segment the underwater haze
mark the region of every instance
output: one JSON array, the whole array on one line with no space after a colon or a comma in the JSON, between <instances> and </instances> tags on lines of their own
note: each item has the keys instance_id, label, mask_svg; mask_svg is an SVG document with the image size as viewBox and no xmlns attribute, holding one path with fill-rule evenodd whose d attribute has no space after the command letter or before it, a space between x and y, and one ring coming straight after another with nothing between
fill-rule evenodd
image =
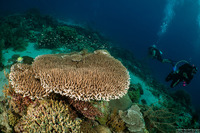
<instances>
[{"instance_id":1,"label":"underwater haze","mask_svg":"<svg viewBox=\"0 0 200 133\"><path fill-rule=\"evenodd\" d=\"M164 80L167 75L173 68L167 64L162 64L159 62L146 59L148 47L154 44L163 52L163 58L169 58L176 61L185 60L200 68L200 0L155 0L151 1L147 0L128 0L124 1L120 0L83 0L85 1L78 0L74 1L62 0L55 1L51 0L39 0L29 1L23 0L19 1L11 0L7 1L1 1L1 15L3 15L18 12L23 12L30 8L38 8L41 13L50 15L59 19L86 25L102 33L114 41L122 47L133 51L134 55L139 58L147 61L157 79L166 84ZM180 86L168 91L172 91L176 89L184 89L192 95L193 103L198 105L200 88L199 82L200 80L199 71L194 77L194 78L188 86L184 87Z\"/></svg>"},{"instance_id":2,"label":"underwater haze","mask_svg":"<svg viewBox=\"0 0 200 133\"><path fill-rule=\"evenodd\" d=\"M130 51L134 55L136 59L141 61L148 69L153 77L159 82L169 88L165 91L172 93L178 90L184 90L191 96L192 104L198 110L200 107L199 103L200 99L200 0L55 0L5 0L1 0L0 5L0 16L3 17L12 14L25 12L32 8L38 9L41 14L48 15L60 21L73 25L78 25L89 28L93 31L98 32L111 41L114 46ZM169 73L173 70L173 66L166 63L162 63L157 60L152 59L148 57L148 48L155 44L162 52L163 59L164 58L170 59L176 62L183 60L195 65L198 69L198 71L194 76L190 84L183 86L182 83L173 88L170 88L170 83L165 81L165 79Z\"/></svg>"}]
</instances>

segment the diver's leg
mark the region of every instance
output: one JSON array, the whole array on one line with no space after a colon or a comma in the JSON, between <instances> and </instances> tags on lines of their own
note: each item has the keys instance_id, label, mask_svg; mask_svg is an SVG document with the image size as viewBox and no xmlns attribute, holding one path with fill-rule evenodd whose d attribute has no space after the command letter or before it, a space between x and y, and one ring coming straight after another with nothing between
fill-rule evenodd
<instances>
[{"instance_id":1,"label":"diver's leg","mask_svg":"<svg viewBox=\"0 0 200 133\"><path fill-rule=\"evenodd\" d=\"M176 79L178 80L173 80L170 86L172 88L176 86L180 81L180 79Z\"/></svg>"}]
</instances>

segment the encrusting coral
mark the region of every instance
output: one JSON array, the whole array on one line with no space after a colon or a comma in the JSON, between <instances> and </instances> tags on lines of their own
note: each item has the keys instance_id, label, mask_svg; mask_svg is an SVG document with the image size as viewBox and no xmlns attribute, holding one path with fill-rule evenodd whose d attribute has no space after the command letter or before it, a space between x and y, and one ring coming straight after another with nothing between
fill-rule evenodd
<instances>
[{"instance_id":1,"label":"encrusting coral","mask_svg":"<svg viewBox=\"0 0 200 133\"><path fill-rule=\"evenodd\" d=\"M33 104L28 108L27 115L24 115L19 122L15 127L15 132L29 132L33 133L46 132L53 132L60 133L67 132L71 132L75 133L76 132L80 132L80 126L81 120L79 119L72 120L70 116L70 113L68 109L68 105L64 104L62 101L46 100L40 100L39 103L39 105Z\"/></svg>"},{"instance_id":2,"label":"encrusting coral","mask_svg":"<svg viewBox=\"0 0 200 133\"><path fill-rule=\"evenodd\" d=\"M93 53L84 53L60 54L44 55L36 57L32 65L16 64L11 67L11 71L9 76L12 86L15 90L16 93L21 93L24 97L28 96L31 98L42 98L46 96L51 92L58 93L62 95L68 96L73 99L78 100L84 101L97 100L103 100L108 101L112 99L118 99L126 94L129 87L130 81L129 73L122 63L110 55L107 51L103 50L98 50Z\"/></svg>"}]
</instances>

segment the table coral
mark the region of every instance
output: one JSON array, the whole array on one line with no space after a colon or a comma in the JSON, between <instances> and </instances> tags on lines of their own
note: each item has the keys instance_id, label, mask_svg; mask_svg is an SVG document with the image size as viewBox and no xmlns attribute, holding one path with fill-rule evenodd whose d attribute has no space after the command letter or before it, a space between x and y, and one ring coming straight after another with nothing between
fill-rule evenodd
<instances>
[{"instance_id":1,"label":"table coral","mask_svg":"<svg viewBox=\"0 0 200 133\"><path fill-rule=\"evenodd\" d=\"M58 54L44 55L36 57L32 65L33 66L22 64L16 64L11 67L11 71L9 75L9 78L13 88L14 88L16 93L21 93L24 97L28 96L31 98L42 98L49 95L50 92L58 93L69 97L76 100L86 101L95 100L103 100L108 101L114 99L119 99L127 93L129 86L130 82L130 78L127 69L123 66L121 62L110 55L107 51L103 50L98 50L93 53L82 54L84 53Z\"/></svg>"},{"instance_id":2,"label":"table coral","mask_svg":"<svg viewBox=\"0 0 200 133\"><path fill-rule=\"evenodd\" d=\"M10 83L14 89L15 93L19 93L20 94L24 97L28 96L29 97L32 99L37 98L42 98L46 96L48 96L49 92L47 89L45 89L42 87L40 82L39 79L35 78L35 74L33 69L32 69L31 65L17 63L17 64L12 65L10 74L9 75Z\"/></svg>"}]
</instances>

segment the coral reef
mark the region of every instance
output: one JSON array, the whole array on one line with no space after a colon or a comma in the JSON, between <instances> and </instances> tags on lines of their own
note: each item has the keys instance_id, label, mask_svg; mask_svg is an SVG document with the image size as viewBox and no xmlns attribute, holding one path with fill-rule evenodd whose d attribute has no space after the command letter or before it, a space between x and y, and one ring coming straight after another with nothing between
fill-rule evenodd
<instances>
[{"instance_id":1,"label":"coral reef","mask_svg":"<svg viewBox=\"0 0 200 133\"><path fill-rule=\"evenodd\" d=\"M89 102L81 101L76 100L68 99L70 105L72 105L75 109L76 107L76 110L82 114L87 118L90 119L95 119L95 117L101 117L103 114Z\"/></svg>"},{"instance_id":2,"label":"coral reef","mask_svg":"<svg viewBox=\"0 0 200 133\"><path fill-rule=\"evenodd\" d=\"M4 85L4 89L3 92L6 98L8 98L9 95L10 99L9 97L9 103L12 108L13 111L19 115L21 115L21 116L25 114L27 110L27 107L32 103L34 102L28 97L23 97L22 95L15 93L14 89L12 88L10 82L8 85Z\"/></svg>"},{"instance_id":3,"label":"coral reef","mask_svg":"<svg viewBox=\"0 0 200 133\"><path fill-rule=\"evenodd\" d=\"M9 125L13 127L15 126L18 121L20 117L18 116L16 116L18 115L13 113L13 112L10 111L12 110L8 110L7 114L8 114Z\"/></svg>"},{"instance_id":4,"label":"coral reef","mask_svg":"<svg viewBox=\"0 0 200 133\"><path fill-rule=\"evenodd\" d=\"M112 99L118 99L126 94L128 90L130 82L129 78L129 74L125 67L121 63L121 62L112 57L109 53L104 50L98 50L93 53L83 54L81 53L67 54L44 55L36 57L32 65L32 66L24 64L15 64L11 67L11 71L9 75L10 82L16 93L19 93L23 95L23 97L29 96L31 98L42 98L49 95L50 92L58 93L62 95L68 96L77 100L87 101L94 100L103 100L108 101Z\"/></svg>"},{"instance_id":5,"label":"coral reef","mask_svg":"<svg viewBox=\"0 0 200 133\"><path fill-rule=\"evenodd\" d=\"M5 43L4 39L1 39L0 42L0 71L3 70L4 66L2 62L3 62L3 56L2 51L5 44Z\"/></svg>"},{"instance_id":6,"label":"coral reef","mask_svg":"<svg viewBox=\"0 0 200 133\"><path fill-rule=\"evenodd\" d=\"M192 119L192 115L188 113L180 111L181 113L181 114L176 120L176 124L178 129L190 128Z\"/></svg>"},{"instance_id":7,"label":"coral reef","mask_svg":"<svg viewBox=\"0 0 200 133\"><path fill-rule=\"evenodd\" d=\"M112 133L108 127L101 125L99 125L95 127L95 129L97 132L98 133Z\"/></svg>"},{"instance_id":8,"label":"coral reef","mask_svg":"<svg viewBox=\"0 0 200 133\"><path fill-rule=\"evenodd\" d=\"M8 112L8 102L4 97L0 97L0 132L11 133L12 131L12 129L9 124L9 120L7 112Z\"/></svg>"},{"instance_id":9,"label":"coral reef","mask_svg":"<svg viewBox=\"0 0 200 133\"><path fill-rule=\"evenodd\" d=\"M111 133L111 130L106 126L100 125L94 121L92 120L87 121L89 120L85 121L84 120L81 124L81 133Z\"/></svg>"},{"instance_id":10,"label":"coral reef","mask_svg":"<svg viewBox=\"0 0 200 133\"><path fill-rule=\"evenodd\" d=\"M81 122L81 126L80 131L83 133L98 133L94 127L98 125L95 125L95 121L87 120L88 121L83 121Z\"/></svg>"},{"instance_id":11,"label":"coral reef","mask_svg":"<svg viewBox=\"0 0 200 133\"><path fill-rule=\"evenodd\" d=\"M56 32L57 30L57 32L60 37L60 42L63 44L65 44L68 43L66 44L73 43L77 40L76 39L78 34L75 28L74 28L70 26L58 26Z\"/></svg>"},{"instance_id":12,"label":"coral reef","mask_svg":"<svg viewBox=\"0 0 200 133\"><path fill-rule=\"evenodd\" d=\"M107 126L112 128L113 132L122 132L126 127L124 122L119 115L116 109L114 110L113 110L108 121L107 122Z\"/></svg>"},{"instance_id":13,"label":"coral reef","mask_svg":"<svg viewBox=\"0 0 200 133\"><path fill-rule=\"evenodd\" d=\"M150 106L144 106L146 105L142 106L141 107L143 114L143 116L145 121L146 127L150 132L164 132L162 133L169 132L175 132L177 119L178 118L178 114L174 113L168 109L163 107L159 107L154 105Z\"/></svg>"},{"instance_id":14,"label":"coral reef","mask_svg":"<svg viewBox=\"0 0 200 133\"><path fill-rule=\"evenodd\" d=\"M50 26L48 27L43 27L41 32L38 36L37 38L36 36L37 42L35 46L37 48L59 48L57 47L61 46L60 37L61 36L57 34L55 28L54 28Z\"/></svg>"},{"instance_id":15,"label":"coral reef","mask_svg":"<svg viewBox=\"0 0 200 133\"><path fill-rule=\"evenodd\" d=\"M27 113L27 115L24 115L19 122L15 127L15 132L31 132L35 133L42 132L55 132L59 133L66 132L74 132L72 133L79 132L80 130L80 126L81 120L79 119L72 120L70 117L70 113L68 109L68 105L64 104L62 101L46 100L40 100L38 105L32 104L34 105L29 106Z\"/></svg>"},{"instance_id":16,"label":"coral reef","mask_svg":"<svg viewBox=\"0 0 200 133\"><path fill-rule=\"evenodd\" d=\"M14 111L16 113L22 116L23 115L26 113L27 109L28 106L34 102L28 97L24 97L20 94L15 93L14 89L12 88L10 82L9 84L4 86L4 88L3 92L6 98L9 96L10 97L9 102L10 105Z\"/></svg>"},{"instance_id":17,"label":"coral reef","mask_svg":"<svg viewBox=\"0 0 200 133\"><path fill-rule=\"evenodd\" d=\"M116 109L119 110L123 110L124 111L128 109L132 106L132 102L127 93L126 95L125 95L121 98L120 99L116 99L109 101L109 106L111 109L111 111Z\"/></svg>"},{"instance_id":18,"label":"coral reef","mask_svg":"<svg viewBox=\"0 0 200 133\"><path fill-rule=\"evenodd\" d=\"M18 50L23 51L27 45L27 41L30 41L36 43L35 46L37 48L46 48L51 49L55 48L62 47L66 49L70 49L73 51L79 51L86 48L92 51L99 49L104 49L108 47L108 41L97 32L92 31L92 29L88 29L78 26L72 26L52 18L52 17L40 14L40 12L36 9L30 9L24 13L20 14L15 14L7 16L2 17L0 21L0 33L1 39L3 39L5 43L6 44L2 47L5 48L13 48L14 50Z\"/></svg>"},{"instance_id":19,"label":"coral reef","mask_svg":"<svg viewBox=\"0 0 200 133\"><path fill-rule=\"evenodd\" d=\"M10 18L5 18L7 19L3 21L0 21L0 33L1 39L5 40L4 41L4 44L6 44L2 47L7 48L12 47L14 51L15 50L19 50L21 51L25 50L26 45L27 47L27 41L23 38L25 37L27 33L25 32L27 32L24 28L24 27L19 25L16 27L11 20L10 22L9 19L11 19L11 17L15 17L14 16L10 16Z\"/></svg>"},{"instance_id":20,"label":"coral reef","mask_svg":"<svg viewBox=\"0 0 200 133\"><path fill-rule=\"evenodd\" d=\"M142 86L138 83L139 84L130 84L130 85L129 89L128 94L130 98L133 103L138 103L140 98L140 95L143 94Z\"/></svg>"},{"instance_id":21,"label":"coral reef","mask_svg":"<svg viewBox=\"0 0 200 133\"><path fill-rule=\"evenodd\" d=\"M172 120L174 120L170 122L175 122L174 124L175 128L178 128L183 129L181 128L187 129L198 128L200 127L198 121L198 116L195 111L191 108L190 103L189 106L187 106L184 104L183 103L184 99L182 102L182 100L178 101L180 100L174 101L177 99L172 97L168 97L168 99L163 101L164 102L161 102L162 107L165 107L165 111L171 112L175 115ZM179 96L178 94L177 96ZM187 100L187 97L186 98Z\"/></svg>"},{"instance_id":22,"label":"coral reef","mask_svg":"<svg viewBox=\"0 0 200 133\"><path fill-rule=\"evenodd\" d=\"M31 104L32 104L33 101L28 97L23 97L19 94L16 94L12 96L10 102L10 103L12 106L12 108L15 112L16 113L22 116L23 115L26 113L27 109L27 107Z\"/></svg>"},{"instance_id":23,"label":"coral reef","mask_svg":"<svg viewBox=\"0 0 200 133\"><path fill-rule=\"evenodd\" d=\"M100 110L103 115L101 116L96 118L97 121L102 125L106 125L107 122L110 116L110 109L109 102L107 101L96 101L98 102L94 101L96 102L91 102L95 108L96 107L99 111Z\"/></svg>"},{"instance_id":24,"label":"coral reef","mask_svg":"<svg viewBox=\"0 0 200 133\"><path fill-rule=\"evenodd\" d=\"M119 114L122 119L126 124L126 127L127 125L129 131L135 133L143 133L145 128L145 124L142 113L141 114L140 109L137 104L133 104L131 108L126 111L122 112L124 111L119 111Z\"/></svg>"},{"instance_id":25,"label":"coral reef","mask_svg":"<svg viewBox=\"0 0 200 133\"><path fill-rule=\"evenodd\" d=\"M35 40L37 41L36 46L36 48L49 48L49 49L61 47L68 49L72 49L74 51L79 51L84 49L88 49L91 51L104 48L104 49L108 47L108 44L101 38L99 34L95 33L91 34L90 32L85 29L78 27L67 25L59 25L55 26L43 27L41 33L40 32L38 36L36 32L32 32L32 34L36 34L37 35L32 35L33 37L31 38L36 38ZM37 36L39 37L34 37Z\"/></svg>"},{"instance_id":26,"label":"coral reef","mask_svg":"<svg viewBox=\"0 0 200 133\"><path fill-rule=\"evenodd\" d=\"M184 107L189 108L191 105L191 100L190 96L186 91L182 90L177 90L177 91L171 94L171 96L174 100L175 101L176 101L182 105Z\"/></svg>"},{"instance_id":27,"label":"coral reef","mask_svg":"<svg viewBox=\"0 0 200 133\"><path fill-rule=\"evenodd\" d=\"M193 113L191 106L191 100L188 94L182 91L178 91L170 96L166 87L151 76L150 72L145 63L136 59L131 51L119 47L115 47L97 32L79 26L71 25L56 20L48 16L41 15L39 11L35 9L31 9L24 14L17 14L1 17L0 22L0 70L7 68L12 64L11 71L9 75L9 85L4 86L4 94L8 101L4 100L0 100L0 132L11 132L13 127L15 127L15 132L80 132L88 133L113 132L141 132L148 133L147 128L151 133L160 132L174 132L176 128L199 128L198 118ZM13 50L24 51L29 41L33 42L35 48L47 48L49 49L60 48L52 51L52 53L71 52L69 54L46 55L38 56L34 61L32 57L23 56L23 61L17 64L16 59L22 55L15 55L7 62L10 64L3 64L4 59L2 54L2 49L12 48ZM142 90L141 85L132 83L129 87L129 75L127 69L136 76L143 80L150 89L148 89L154 96L162 98L166 95L165 103L159 104L159 106L147 106L148 101L144 96L141 100L144 105L140 105L140 109L134 104L131 109L132 102L138 103ZM80 119L76 117L81 117L83 121L80 125ZM110 54L106 51L97 49L104 49L109 50ZM144 128L144 120L147 129ZM55 98L56 95L62 98ZM55 96L50 97L51 93ZM82 51L80 52L72 52L73 51ZM90 53L83 49L87 49ZM143 117L140 113L143 112Z\"/></svg>"}]
</instances>

